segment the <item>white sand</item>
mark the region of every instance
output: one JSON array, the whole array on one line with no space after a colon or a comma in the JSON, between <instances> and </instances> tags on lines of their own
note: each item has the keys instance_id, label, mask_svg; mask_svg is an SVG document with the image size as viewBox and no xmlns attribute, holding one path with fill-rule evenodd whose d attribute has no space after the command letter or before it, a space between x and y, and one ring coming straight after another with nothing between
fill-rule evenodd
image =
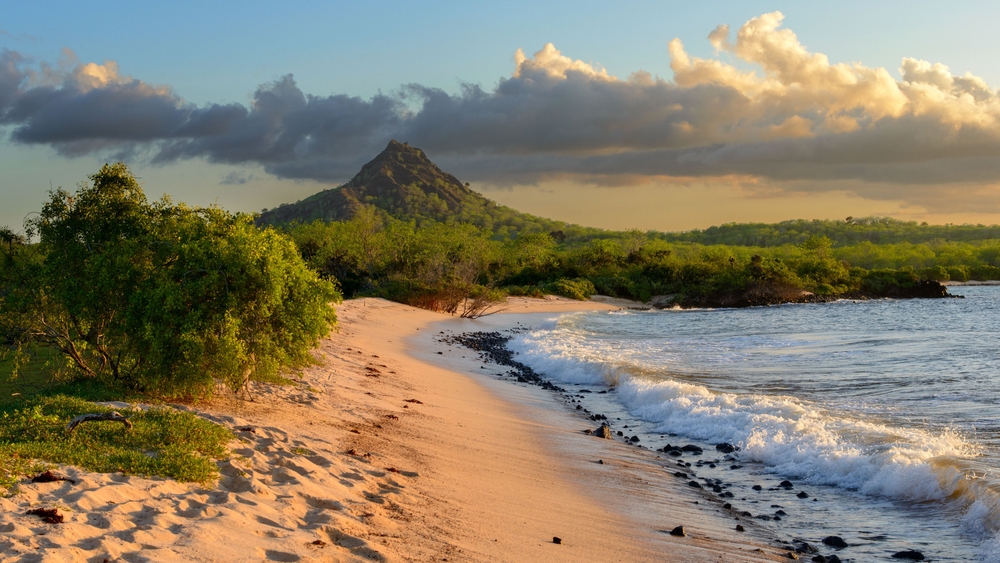
<instances>
[{"instance_id":1,"label":"white sand","mask_svg":"<svg viewBox=\"0 0 1000 563\"><path fill-rule=\"evenodd\" d=\"M340 332L321 343L322 364L304 371L295 386L259 388L255 403L220 401L195 406L200 413L237 431L231 458L220 463L221 479L212 487L60 468L77 483L21 484L17 495L0 500L0 561L510 561L786 561L785 551L768 545L764 531L744 521L748 533L734 532L734 518L703 494L669 475L652 452L580 433L594 424L566 409L555 408L552 393L487 377L471 351L436 344L432 334L439 330L493 330L526 319L518 314L616 308L612 305L561 300L512 299L507 313L471 322L374 299L348 301L339 308ZM50 525L24 512L34 507L58 507L67 523ZM673 537L664 532L683 524L689 537Z\"/></svg>"}]
</instances>

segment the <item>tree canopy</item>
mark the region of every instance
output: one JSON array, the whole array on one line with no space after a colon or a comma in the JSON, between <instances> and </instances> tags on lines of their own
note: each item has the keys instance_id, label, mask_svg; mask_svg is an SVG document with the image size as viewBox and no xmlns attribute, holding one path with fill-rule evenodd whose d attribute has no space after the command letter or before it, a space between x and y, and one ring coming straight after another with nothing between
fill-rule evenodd
<instances>
[{"instance_id":1,"label":"tree canopy","mask_svg":"<svg viewBox=\"0 0 1000 563\"><path fill-rule=\"evenodd\" d=\"M217 380L237 390L251 381L273 379L281 368L307 363L309 349L328 332L336 319L332 304L341 300L335 283L321 278L305 265L294 243L280 231L256 228L252 216L229 213L216 207L195 208L162 199L151 204L125 164L105 165L74 193L56 189L27 230L40 241L34 245L10 246L8 265L0 276L0 318L7 340L23 347L30 344L56 347L66 358L70 369L86 377L100 378L120 387L165 393L208 393Z\"/></svg>"}]
</instances>

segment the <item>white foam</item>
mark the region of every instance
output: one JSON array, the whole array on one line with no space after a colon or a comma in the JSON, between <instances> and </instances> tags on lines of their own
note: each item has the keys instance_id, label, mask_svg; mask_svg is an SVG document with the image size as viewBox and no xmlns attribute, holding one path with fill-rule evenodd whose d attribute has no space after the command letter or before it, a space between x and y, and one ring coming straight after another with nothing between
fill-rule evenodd
<instances>
[{"instance_id":1,"label":"white foam","mask_svg":"<svg viewBox=\"0 0 1000 563\"><path fill-rule=\"evenodd\" d=\"M812 484L835 485L869 494L916 501L945 499L961 487L962 473L933 462L943 456L963 456L970 447L957 435L947 431L936 435L919 429L892 427L859 419L846 412L833 412L793 397L756 394L722 393L664 376L646 377L641 374L650 367L633 365L615 353L613 342L590 343L578 333L564 325L516 337L509 346L518 353L518 359L549 378L565 383L618 385L618 398L634 417L656 424L655 432L672 432L712 443L731 442L741 447L740 458L759 462L775 473L798 478Z\"/></svg>"}]
</instances>

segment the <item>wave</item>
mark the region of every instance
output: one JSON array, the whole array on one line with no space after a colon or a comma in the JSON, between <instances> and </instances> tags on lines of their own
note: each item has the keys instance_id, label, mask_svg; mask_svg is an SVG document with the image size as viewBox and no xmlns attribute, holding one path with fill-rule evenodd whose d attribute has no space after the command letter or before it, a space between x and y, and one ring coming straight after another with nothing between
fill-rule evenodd
<instances>
[{"instance_id":1,"label":"wave","mask_svg":"<svg viewBox=\"0 0 1000 563\"><path fill-rule=\"evenodd\" d=\"M817 485L832 485L868 494L912 501L943 500L960 494L967 489L966 474L949 460L972 455L976 450L957 433L947 430L936 434L915 428L902 428L856 418L849 413L832 411L791 396L718 392L672 377L657 367L629 362L611 340L597 344L564 327L554 326L519 336L510 342L511 349L519 354L518 359L551 379L563 383L617 386L617 397L632 416L654 424L653 432L678 434L711 443L729 442L740 446L739 459L761 463L770 471Z\"/></svg>"}]
</instances>

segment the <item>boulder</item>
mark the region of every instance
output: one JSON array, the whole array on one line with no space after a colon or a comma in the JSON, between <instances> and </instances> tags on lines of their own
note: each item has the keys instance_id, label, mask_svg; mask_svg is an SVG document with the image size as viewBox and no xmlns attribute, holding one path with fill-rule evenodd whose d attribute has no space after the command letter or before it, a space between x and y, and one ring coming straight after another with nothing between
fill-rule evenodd
<instances>
[{"instance_id":1,"label":"boulder","mask_svg":"<svg viewBox=\"0 0 1000 563\"><path fill-rule=\"evenodd\" d=\"M594 436L605 439L613 439L613 434L608 424L604 422L602 425L592 432Z\"/></svg>"}]
</instances>

